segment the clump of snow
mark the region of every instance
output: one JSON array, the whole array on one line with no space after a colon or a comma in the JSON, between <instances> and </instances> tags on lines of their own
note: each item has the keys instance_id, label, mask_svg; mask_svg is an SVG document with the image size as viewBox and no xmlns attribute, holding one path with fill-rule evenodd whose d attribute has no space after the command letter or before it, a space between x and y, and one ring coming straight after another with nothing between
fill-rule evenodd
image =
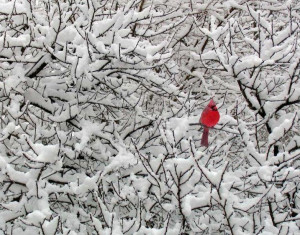
<instances>
[{"instance_id":1,"label":"clump of snow","mask_svg":"<svg viewBox=\"0 0 300 235\"><path fill-rule=\"evenodd\" d=\"M104 174L105 173L107 173L113 170L116 170L122 167L123 168L127 168L132 165L137 164L137 160L135 156L130 152L125 149L121 148L118 153L105 168Z\"/></svg>"},{"instance_id":2,"label":"clump of snow","mask_svg":"<svg viewBox=\"0 0 300 235\"><path fill-rule=\"evenodd\" d=\"M41 212L42 211L36 210L32 212L27 215L27 220L28 222L38 226L41 224L42 224L43 220L47 217Z\"/></svg>"},{"instance_id":3,"label":"clump of snow","mask_svg":"<svg viewBox=\"0 0 300 235\"><path fill-rule=\"evenodd\" d=\"M35 157L33 157L36 161L48 163L53 163L59 159L58 153L59 151L59 145L45 145L37 143L32 146L34 150L34 152L38 155Z\"/></svg>"},{"instance_id":4,"label":"clump of snow","mask_svg":"<svg viewBox=\"0 0 300 235\"><path fill-rule=\"evenodd\" d=\"M70 185L71 188L74 193L78 195L83 195L90 190L93 190L97 188L97 183L100 177L100 173L99 173L92 177L85 177L85 178L78 186L77 182L71 182Z\"/></svg>"},{"instance_id":5,"label":"clump of snow","mask_svg":"<svg viewBox=\"0 0 300 235\"><path fill-rule=\"evenodd\" d=\"M271 134L269 135L268 140L269 144L273 144L274 143L284 136L284 135L291 127L294 121L294 119L285 119L279 126L275 127Z\"/></svg>"},{"instance_id":6,"label":"clump of snow","mask_svg":"<svg viewBox=\"0 0 300 235\"><path fill-rule=\"evenodd\" d=\"M51 103L50 99L44 98L42 95L32 88L28 88L24 94L24 96L25 100L38 105L42 108L43 108L48 111L52 113L54 110L54 108L52 104Z\"/></svg>"},{"instance_id":7,"label":"clump of snow","mask_svg":"<svg viewBox=\"0 0 300 235\"><path fill-rule=\"evenodd\" d=\"M86 121L82 121L82 130L78 132L74 133L74 136L80 139L79 143L77 143L75 144L75 148L77 151L81 151L87 144L90 139L93 135L99 134L103 131L101 131L104 125L105 124L99 125L98 123Z\"/></svg>"},{"instance_id":8,"label":"clump of snow","mask_svg":"<svg viewBox=\"0 0 300 235\"><path fill-rule=\"evenodd\" d=\"M45 232L46 231L47 231L46 234L54 234L58 231L57 230L59 223L59 216L57 216L51 220L45 220L42 226Z\"/></svg>"}]
</instances>

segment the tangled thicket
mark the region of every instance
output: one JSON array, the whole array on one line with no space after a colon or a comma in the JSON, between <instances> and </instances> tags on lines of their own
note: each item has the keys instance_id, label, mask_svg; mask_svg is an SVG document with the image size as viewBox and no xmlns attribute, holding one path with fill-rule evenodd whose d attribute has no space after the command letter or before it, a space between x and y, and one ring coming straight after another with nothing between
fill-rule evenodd
<instances>
[{"instance_id":1,"label":"tangled thicket","mask_svg":"<svg viewBox=\"0 0 300 235\"><path fill-rule=\"evenodd\" d=\"M299 69L300 62L299 43L300 3L296 1L192 0L104 0L40 0L35 2L28 0L0 1L0 203L0 229L3 234L167 234L295 234L300 232L299 164L300 154L300 92ZM220 122L210 134L210 147L200 147L201 126L197 124L201 111L213 96L221 115Z\"/></svg>"}]
</instances>

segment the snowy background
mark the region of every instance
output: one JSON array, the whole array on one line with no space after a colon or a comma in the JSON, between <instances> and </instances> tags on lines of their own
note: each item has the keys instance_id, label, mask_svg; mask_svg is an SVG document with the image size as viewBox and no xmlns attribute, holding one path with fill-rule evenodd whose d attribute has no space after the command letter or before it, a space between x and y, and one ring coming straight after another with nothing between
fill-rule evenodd
<instances>
[{"instance_id":1,"label":"snowy background","mask_svg":"<svg viewBox=\"0 0 300 235\"><path fill-rule=\"evenodd\" d=\"M300 6L299 1L267 0L252 1L242 0L0 0L0 230L0 234L114 234L158 235L197 234L300 234L300 77L300 52L299 48ZM201 113L212 96L215 100L221 116L219 123L210 131L208 148L199 146L203 128L197 124Z\"/></svg>"}]
</instances>

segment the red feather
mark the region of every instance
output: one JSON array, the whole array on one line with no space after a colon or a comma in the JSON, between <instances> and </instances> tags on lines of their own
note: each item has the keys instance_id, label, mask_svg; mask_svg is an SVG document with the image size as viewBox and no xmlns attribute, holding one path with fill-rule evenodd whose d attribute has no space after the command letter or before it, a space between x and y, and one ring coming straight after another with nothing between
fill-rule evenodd
<instances>
[{"instance_id":1,"label":"red feather","mask_svg":"<svg viewBox=\"0 0 300 235\"><path fill-rule=\"evenodd\" d=\"M217 124L220 118L220 115L216 106L216 105L212 98L211 100L207 106L203 111L200 118L199 122L204 126L204 131L202 136L201 145L204 146L208 147L208 137L209 129Z\"/></svg>"}]
</instances>

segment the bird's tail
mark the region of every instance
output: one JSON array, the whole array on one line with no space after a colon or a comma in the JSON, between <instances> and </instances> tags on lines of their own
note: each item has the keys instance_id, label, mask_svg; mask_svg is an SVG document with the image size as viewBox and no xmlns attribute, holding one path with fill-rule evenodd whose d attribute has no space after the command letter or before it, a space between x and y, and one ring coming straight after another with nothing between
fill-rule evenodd
<instances>
[{"instance_id":1,"label":"bird's tail","mask_svg":"<svg viewBox=\"0 0 300 235\"><path fill-rule=\"evenodd\" d=\"M208 140L209 128L208 127L204 127L203 135L202 136L201 145L207 147L208 147L209 143L208 145Z\"/></svg>"}]
</instances>

